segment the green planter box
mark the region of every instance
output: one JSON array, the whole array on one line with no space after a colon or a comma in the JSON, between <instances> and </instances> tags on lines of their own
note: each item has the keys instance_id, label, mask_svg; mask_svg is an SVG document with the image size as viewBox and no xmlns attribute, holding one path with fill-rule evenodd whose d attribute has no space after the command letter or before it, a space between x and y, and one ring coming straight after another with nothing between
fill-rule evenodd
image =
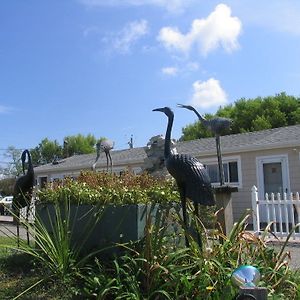
<instances>
[{"instance_id":1,"label":"green planter box","mask_svg":"<svg viewBox=\"0 0 300 300\"><path fill-rule=\"evenodd\" d=\"M111 205L103 206L81 205L80 206L72 205L69 213L70 217L71 245L77 245L84 244L82 248L82 252L90 252L97 249L102 249L108 247L114 247L114 250L110 249L105 253L118 251L116 244L140 240L144 235L144 231L146 224L147 216L151 218L152 223L160 221L170 223L163 212L168 210L172 205L166 208L160 205L153 205L133 204L131 205L117 206ZM40 219L51 235L55 221L55 211L54 206L50 204L44 205L36 205L36 218ZM61 208L62 218L64 218L64 209ZM178 225L174 223L171 228Z\"/></svg>"}]
</instances>

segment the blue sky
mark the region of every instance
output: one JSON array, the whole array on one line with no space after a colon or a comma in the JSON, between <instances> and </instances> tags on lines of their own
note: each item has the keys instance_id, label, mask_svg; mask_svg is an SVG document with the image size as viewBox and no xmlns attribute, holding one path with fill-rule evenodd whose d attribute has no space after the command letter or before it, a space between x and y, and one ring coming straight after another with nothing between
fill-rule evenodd
<instances>
[{"instance_id":1,"label":"blue sky","mask_svg":"<svg viewBox=\"0 0 300 300\"><path fill-rule=\"evenodd\" d=\"M222 2L211 0L31 0L24 1L12 0L1 0L0 7L0 124L1 129L0 148L0 158L6 148L11 145L22 149L35 147L45 137L63 143L64 136L91 133L97 137L104 136L114 141L116 149L125 149L132 133L135 146L144 146L152 136L165 133L166 119L164 115L152 112L153 108L167 106L174 108L175 115L173 138L180 138L182 127L195 121L195 116L190 112L176 108L176 103L192 103L203 113L215 112L219 106L231 103L241 98L274 95L283 91L295 96L300 97L300 1L262 0L235 0Z\"/></svg>"}]
</instances>

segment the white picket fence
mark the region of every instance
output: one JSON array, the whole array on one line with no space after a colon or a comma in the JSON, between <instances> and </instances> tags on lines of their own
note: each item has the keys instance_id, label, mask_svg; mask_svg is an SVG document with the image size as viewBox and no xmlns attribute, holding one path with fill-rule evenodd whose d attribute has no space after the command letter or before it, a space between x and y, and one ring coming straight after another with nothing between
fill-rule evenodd
<instances>
[{"instance_id":1,"label":"white picket fence","mask_svg":"<svg viewBox=\"0 0 300 300\"><path fill-rule=\"evenodd\" d=\"M283 195L277 193L265 194L265 198L262 200L259 199L258 193L258 189L254 185L251 192L252 200L253 222L253 228L256 233L262 232L267 225L272 223L270 230L278 237L285 237L292 232L292 239L300 239L300 233L299 228L293 230L298 223L300 223L300 200L299 193L283 193Z\"/></svg>"}]
</instances>

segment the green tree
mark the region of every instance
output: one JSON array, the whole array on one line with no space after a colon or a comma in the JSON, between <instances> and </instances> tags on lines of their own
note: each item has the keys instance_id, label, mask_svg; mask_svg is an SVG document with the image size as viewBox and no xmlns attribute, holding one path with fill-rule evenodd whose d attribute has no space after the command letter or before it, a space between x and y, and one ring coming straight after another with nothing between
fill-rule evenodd
<instances>
[{"instance_id":1,"label":"green tree","mask_svg":"<svg viewBox=\"0 0 300 300\"><path fill-rule=\"evenodd\" d=\"M61 158L63 153L63 149L62 148L56 140L52 141L47 138L45 138L40 142L38 146L33 149L30 150L31 155L32 157L32 161L35 166L52 162L55 158Z\"/></svg>"},{"instance_id":2,"label":"green tree","mask_svg":"<svg viewBox=\"0 0 300 300\"><path fill-rule=\"evenodd\" d=\"M17 149L13 146L9 146L4 154L4 156L7 161L7 166L5 167L1 167L0 169L0 173L6 177L15 177L21 174L22 172L22 164L20 159L22 151L23 150Z\"/></svg>"},{"instance_id":3,"label":"green tree","mask_svg":"<svg viewBox=\"0 0 300 300\"><path fill-rule=\"evenodd\" d=\"M79 135L65 137L64 142L65 140L65 147L67 147L67 152L68 156L71 156L75 154L86 154L95 152L95 150L96 138L91 134L86 135L88 136L81 135L83 134L77 134Z\"/></svg>"},{"instance_id":4,"label":"green tree","mask_svg":"<svg viewBox=\"0 0 300 300\"><path fill-rule=\"evenodd\" d=\"M230 118L234 121L231 127L231 133L238 133L255 131L291 125L300 124L300 99L293 96L290 96L283 92L274 96L264 97L258 97L254 99L248 99L242 98L238 100L233 104L218 109L218 110L214 116L208 115L208 118L218 116ZM198 122L188 125L181 130L183 134L179 140L189 140L203 138L212 135L204 130L202 125Z\"/></svg>"},{"instance_id":5,"label":"green tree","mask_svg":"<svg viewBox=\"0 0 300 300\"><path fill-rule=\"evenodd\" d=\"M95 146L97 140L91 133L86 136L80 134L72 136L66 136L64 139L63 145L60 145L57 140L52 141L47 138L43 139L36 147L30 150L31 155L34 166L50 163L57 159L61 159L65 157L71 156L75 154L85 154L92 153L96 151ZM101 137L99 141L106 138Z\"/></svg>"},{"instance_id":6,"label":"green tree","mask_svg":"<svg viewBox=\"0 0 300 300\"><path fill-rule=\"evenodd\" d=\"M16 180L16 179L11 177L9 178L5 178L0 180L0 192L2 196L14 195L13 194L14 187Z\"/></svg>"}]
</instances>

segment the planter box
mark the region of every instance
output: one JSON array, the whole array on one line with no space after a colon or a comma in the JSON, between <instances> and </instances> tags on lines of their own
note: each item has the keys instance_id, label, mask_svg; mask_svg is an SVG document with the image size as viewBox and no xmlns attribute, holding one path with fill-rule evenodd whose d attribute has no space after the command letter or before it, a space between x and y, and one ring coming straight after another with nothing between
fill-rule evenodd
<instances>
[{"instance_id":1,"label":"planter box","mask_svg":"<svg viewBox=\"0 0 300 300\"><path fill-rule=\"evenodd\" d=\"M71 205L69 213L70 217L71 243L74 246L82 244L82 252L86 253L98 249L103 249L109 247L115 248L104 252L106 253L113 252L114 253L119 251L115 244L122 243L126 243L132 241L136 241L144 237L144 231L147 221L147 217L151 217L151 222L167 222L170 226L169 218L166 218L164 212L170 210L171 206L151 205L134 204L130 205L120 206L109 205L103 206L81 205ZM36 216L45 226L51 235L56 218L54 206L50 204L44 205L41 204L36 206ZM65 209L61 208L62 219L65 214ZM174 223L171 228L178 225Z\"/></svg>"}]
</instances>

